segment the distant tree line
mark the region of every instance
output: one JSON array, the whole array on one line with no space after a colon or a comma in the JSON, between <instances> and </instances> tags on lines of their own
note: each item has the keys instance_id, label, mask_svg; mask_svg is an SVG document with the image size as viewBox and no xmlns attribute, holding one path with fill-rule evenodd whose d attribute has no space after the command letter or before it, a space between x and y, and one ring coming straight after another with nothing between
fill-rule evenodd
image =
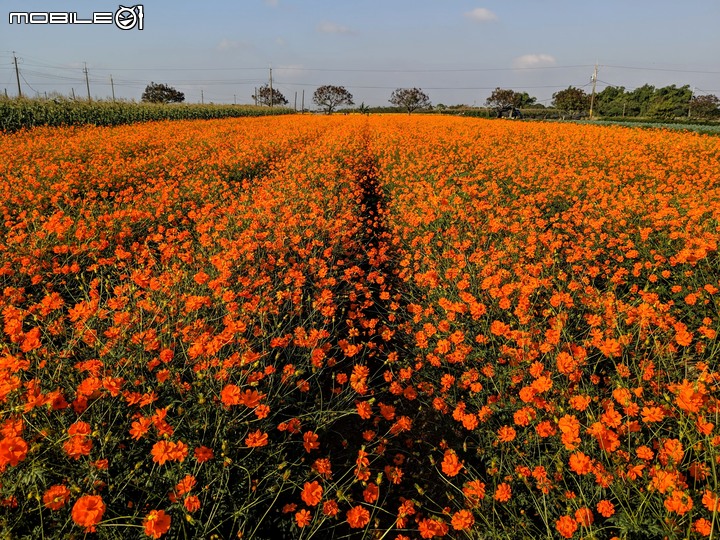
<instances>
[{"instance_id":1,"label":"distant tree line","mask_svg":"<svg viewBox=\"0 0 720 540\"><path fill-rule=\"evenodd\" d=\"M673 85L658 88L646 84L629 92L623 87L608 86L593 97L583 89L570 86L553 94L551 106L562 114L570 116L587 115L591 108L594 116L605 117L639 117L666 120L681 118L700 119L720 119L720 100L717 96L705 93L698 95L687 85L680 87ZM540 109L546 107L527 93L497 87L486 100L486 106L494 111L497 116L521 116L520 110L531 108ZM330 114L342 106L354 106L352 94L343 86L325 85L316 89L313 95L313 102L325 113ZM417 110L427 110L433 108L429 98L421 88L399 88L393 91L388 101L394 106L410 113ZM184 101L184 95L171 87L153 82L145 90L141 101L170 103ZM263 85L252 97L258 105L273 106L287 105L288 101L278 89ZM439 104L437 109L445 109L444 105ZM363 103L362 110L367 110Z\"/></svg>"},{"instance_id":2,"label":"distant tree line","mask_svg":"<svg viewBox=\"0 0 720 540\"><path fill-rule=\"evenodd\" d=\"M709 94L695 95L688 85L680 87L673 85L657 88L648 84L627 92L624 87L608 86L593 97L582 89L571 86L552 95L552 107L568 115L588 114L592 105L594 115L604 117L641 117L667 120L684 117L698 119L713 119L720 118L720 100L717 96ZM496 88L486 102L487 106L498 111L504 111L508 109L535 108L545 107L525 92L521 93L508 89Z\"/></svg>"}]
</instances>

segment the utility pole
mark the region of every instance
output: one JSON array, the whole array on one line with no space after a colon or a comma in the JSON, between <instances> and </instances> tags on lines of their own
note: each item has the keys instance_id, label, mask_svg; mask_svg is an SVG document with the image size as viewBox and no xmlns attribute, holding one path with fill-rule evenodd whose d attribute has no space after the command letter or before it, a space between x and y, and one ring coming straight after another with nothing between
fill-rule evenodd
<instances>
[{"instance_id":1,"label":"utility pole","mask_svg":"<svg viewBox=\"0 0 720 540\"><path fill-rule=\"evenodd\" d=\"M201 104L204 104L204 94L202 88L201 91Z\"/></svg>"},{"instance_id":2,"label":"utility pole","mask_svg":"<svg viewBox=\"0 0 720 540\"><path fill-rule=\"evenodd\" d=\"M256 106L258 105L257 94L257 87L255 87L254 90L254 95L253 95L255 107Z\"/></svg>"},{"instance_id":3,"label":"utility pole","mask_svg":"<svg viewBox=\"0 0 720 540\"><path fill-rule=\"evenodd\" d=\"M22 99L22 93L20 83L19 71L17 61L17 57L15 56L15 52L13 51L14 62L16 75L18 92L18 96Z\"/></svg>"},{"instance_id":4,"label":"utility pole","mask_svg":"<svg viewBox=\"0 0 720 540\"><path fill-rule=\"evenodd\" d=\"M294 108L295 112L297 112L297 91L295 91Z\"/></svg>"},{"instance_id":5,"label":"utility pole","mask_svg":"<svg viewBox=\"0 0 720 540\"><path fill-rule=\"evenodd\" d=\"M88 101L91 101L91 98L89 84L88 72L86 62L84 64L84 71L86 82L87 91L87 95Z\"/></svg>"},{"instance_id":6,"label":"utility pole","mask_svg":"<svg viewBox=\"0 0 720 540\"><path fill-rule=\"evenodd\" d=\"M272 109L273 105L273 95L272 76L272 69L270 66L269 71L269 79L270 99L270 106Z\"/></svg>"},{"instance_id":7,"label":"utility pole","mask_svg":"<svg viewBox=\"0 0 720 540\"><path fill-rule=\"evenodd\" d=\"M305 92L303 88L302 93L302 102L301 109L304 114L305 109L304 104L304 98Z\"/></svg>"},{"instance_id":8,"label":"utility pole","mask_svg":"<svg viewBox=\"0 0 720 540\"><path fill-rule=\"evenodd\" d=\"M73 102L76 98L74 88L71 88Z\"/></svg>"},{"instance_id":9,"label":"utility pole","mask_svg":"<svg viewBox=\"0 0 720 540\"><path fill-rule=\"evenodd\" d=\"M596 87L598 67L597 62L594 67L594 71L591 79L593 84L590 105L589 117L591 121L593 118L593 110Z\"/></svg>"},{"instance_id":10,"label":"utility pole","mask_svg":"<svg viewBox=\"0 0 720 540\"><path fill-rule=\"evenodd\" d=\"M115 101L114 83L112 75L110 75L110 79L112 94L112 99L114 103Z\"/></svg>"},{"instance_id":11,"label":"utility pole","mask_svg":"<svg viewBox=\"0 0 720 540\"><path fill-rule=\"evenodd\" d=\"M690 119L691 115L691 110L692 100L696 91L696 87L693 87L693 90L691 94L690 99L688 106L688 119Z\"/></svg>"}]
</instances>

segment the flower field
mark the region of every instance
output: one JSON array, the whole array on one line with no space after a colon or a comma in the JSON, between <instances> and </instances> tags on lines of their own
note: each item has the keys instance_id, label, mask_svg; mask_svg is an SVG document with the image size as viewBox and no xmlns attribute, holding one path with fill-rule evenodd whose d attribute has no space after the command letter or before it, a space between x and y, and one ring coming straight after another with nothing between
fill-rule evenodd
<instances>
[{"instance_id":1,"label":"flower field","mask_svg":"<svg viewBox=\"0 0 720 540\"><path fill-rule=\"evenodd\" d=\"M0 528L8 538L388 538L525 538L668 539L720 537L719 322L720 139L697 134L568 124L521 123L432 116L299 116L163 122L111 127L40 128L0 136L0 314Z\"/></svg>"}]
</instances>

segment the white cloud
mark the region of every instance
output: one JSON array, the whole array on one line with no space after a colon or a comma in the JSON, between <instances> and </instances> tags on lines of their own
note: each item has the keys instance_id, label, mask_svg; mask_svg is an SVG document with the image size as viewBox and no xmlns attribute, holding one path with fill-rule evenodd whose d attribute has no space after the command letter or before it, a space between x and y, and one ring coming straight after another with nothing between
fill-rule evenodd
<instances>
[{"instance_id":1,"label":"white cloud","mask_svg":"<svg viewBox=\"0 0 720 540\"><path fill-rule=\"evenodd\" d=\"M547 67L556 65L556 60L553 56L546 54L527 54L514 59L513 63L513 67L517 69Z\"/></svg>"},{"instance_id":2,"label":"white cloud","mask_svg":"<svg viewBox=\"0 0 720 540\"><path fill-rule=\"evenodd\" d=\"M326 21L320 23L316 28L318 32L322 33L333 34L353 34L352 30L346 26L338 24L333 22Z\"/></svg>"},{"instance_id":3,"label":"white cloud","mask_svg":"<svg viewBox=\"0 0 720 540\"><path fill-rule=\"evenodd\" d=\"M477 22L488 22L497 20L499 18L493 12L486 8L477 8L473 10L465 13L465 17Z\"/></svg>"},{"instance_id":4,"label":"white cloud","mask_svg":"<svg viewBox=\"0 0 720 540\"><path fill-rule=\"evenodd\" d=\"M222 51L234 50L241 49L247 49L251 47L247 42L231 40L227 38L223 38L217 46L217 50Z\"/></svg>"},{"instance_id":5,"label":"white cloud","mask_svg":"<svg viewBox=\"0 0 720 540\"><path fill-rule=\"evenodd\" d=\"M275 43L280 46L284 46L287 44L286 40L281 37L277 37L275 40Z\"/></svg>"}]
</instances>

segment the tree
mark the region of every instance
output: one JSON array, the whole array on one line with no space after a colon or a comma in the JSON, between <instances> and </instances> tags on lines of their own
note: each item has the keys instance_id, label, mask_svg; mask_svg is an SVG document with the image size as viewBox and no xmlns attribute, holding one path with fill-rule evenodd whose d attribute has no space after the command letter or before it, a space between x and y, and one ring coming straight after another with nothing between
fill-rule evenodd
<instances>
[{"instance_id":1,"label":"tree","mask_svg":"<svg viewBox=\"0 0 720 540\"><path fill-rule=\"evenodd\" d=\"M668 86L656 89L650 100L649 106L647 110L647 115L653 118L662 119L670 119L680 117L687 116L689 103L692 97L692 92L688 84L678 88L674 84Z\"/></svg>"},{"instance_id":2,"label":"tree","mask_svg":"<svg viewBox=\"0 0 720 540\"><path fill-rule=\"evenodd\" d=\"M717 96L710 94L707 95L695 96L690 100L690 116L697 118L712 118L720 116L720 100Z\"/></svg>"},{"instance_id":3,"label":"tree","mask_svg":"<svg viewBox=\"0 0 720 540\"><path fill-rule=\"evenodd\" d=\"M595 106L597 111L600 116L608 117L621 116L626 112L628 98L624 87L608 86L596 94L595 101Z\"/></svg>"},{"instance_id":4,"label":"tree","mask_svg":"<svg viewBox=\"0 0 720 540\"><path fill-rule=\"evenodd\" d=\"M406 109L409 114L418 109L431 107L431 103L428 96L419 88L397 88L391 95L389 102L394 105Z\"/></svg>"},{"instance_id":5,"label":"tree","mask_svg":"<svg viewBox=\"0 0 720 540\"><path fill-rule=\"evenodd\" d=\"M145 89L141 97L141 101L155 103L178 103L183 102L185 98L184 93L178 91L174 88L164 84L151 82Z\"/></svg>"},{"instance_id":6,"label":"tree","mask_svg":"<svg viewBox=\"0 0 720 540\"><path fill-rule=\"evenodd\" d=\"M521 93L508 89L502 89L497 87L486 100L486 105L496 110L499 115L508 110L512 113L516 109L532 105L536 102L536 98L531 96L526 92Z\"/></svg>"},{"instance_id":7,"label":"tree","mask_svg":"<svg viewBox=\"0 0 720 540\"><path fill-rule=\"evenodd\" d=\"M570 86L566 89L553 94L553 106L562 111L572 114L580 113L589 109L589 96L581 89Z\"/></svg>"},{"instance_id":8,"label":"tree","mask_svg":"<svg viewBox=\"0 0 720 540\"><path fill-rule=\"evenodd\" d=\"M257 94L251 97L260 105L272 106L279 105L284 105L288 104L288 101L280 91L275 88L271 90L268 84L266 84L257 90Z\"/></svg>"},{"instance_id":9,"label":"tree","mask_svg":"<svg viewBox=\"0 0 720 540\"><path fill-rule=\"evenodd\" d=\"M324 109L327 114L332 113L339 105L354 105L353 96L344 87L340 86L325 85L318 88L314 93L313 98L313 102Z\"/></svg>"}]
</instances>

